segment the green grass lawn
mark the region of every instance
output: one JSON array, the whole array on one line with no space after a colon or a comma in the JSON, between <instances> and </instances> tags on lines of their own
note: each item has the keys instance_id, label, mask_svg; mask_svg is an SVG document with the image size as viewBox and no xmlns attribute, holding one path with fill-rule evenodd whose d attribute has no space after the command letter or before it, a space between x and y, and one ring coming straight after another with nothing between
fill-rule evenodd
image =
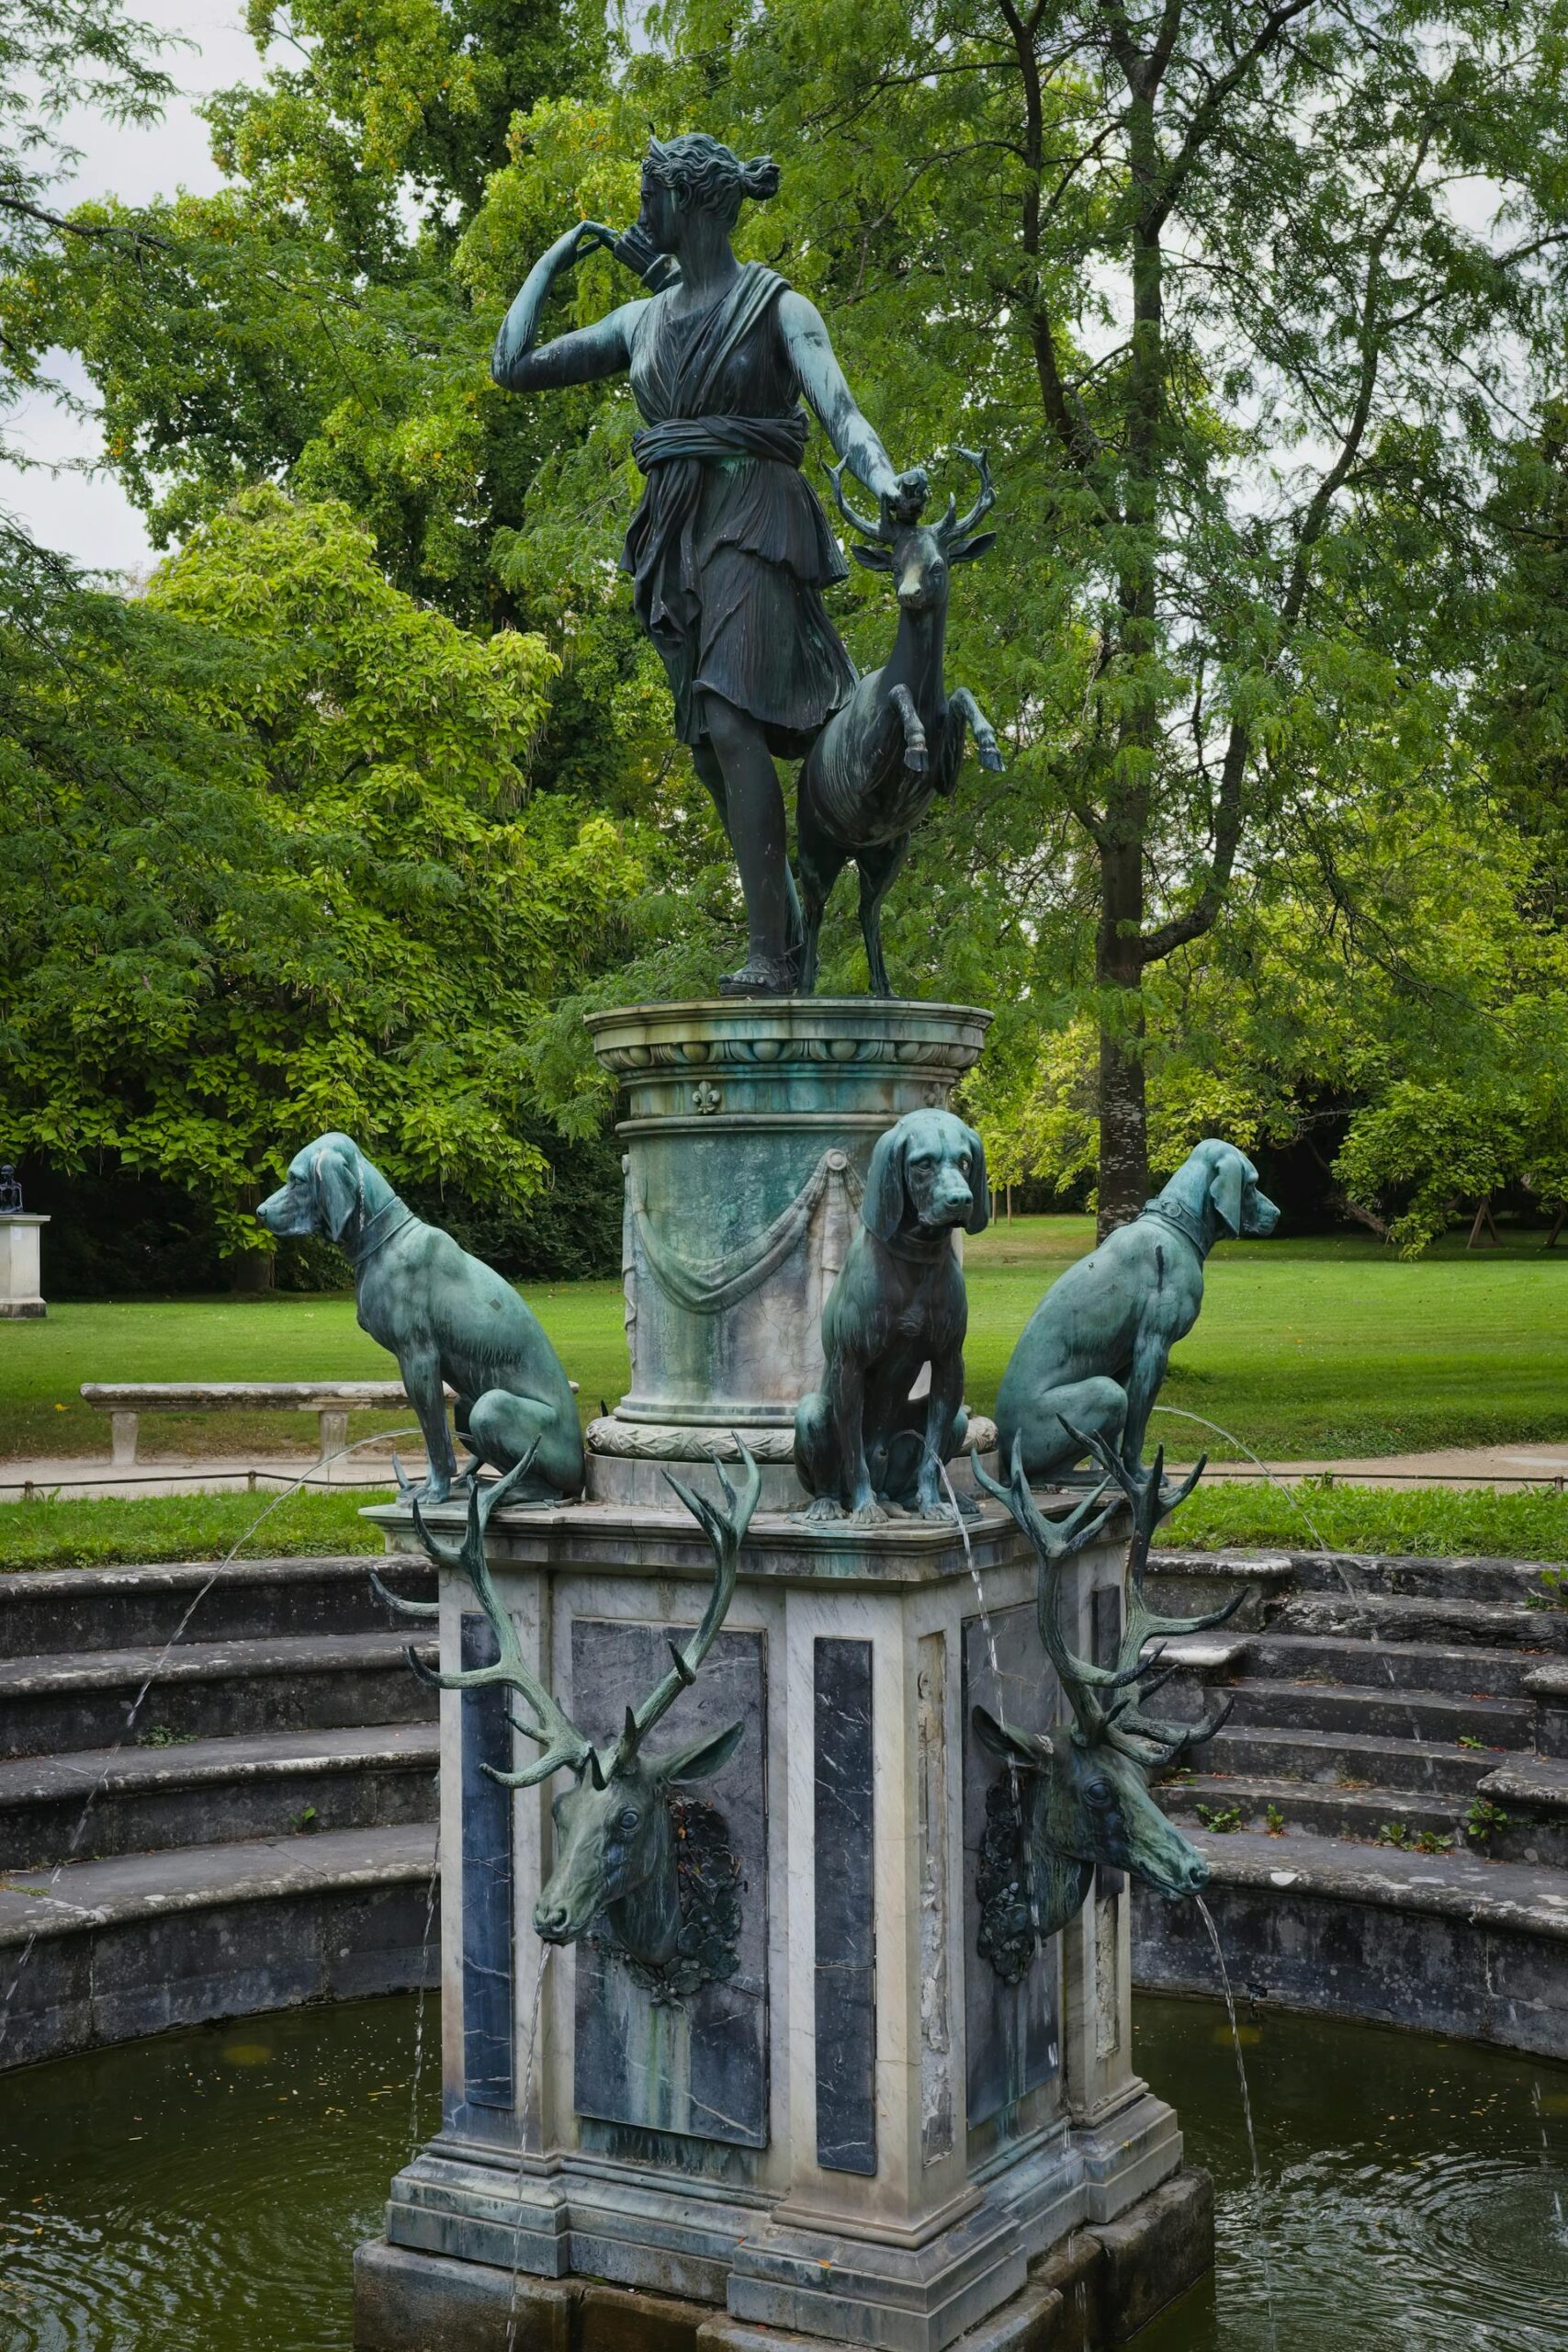
<instances>
[{"instance_id":1,"label":"green grass lawn","mask_svg":"<svg viewBox=\"0 0 1568 2352\"><path fill-rule=\"evenodd\" d=\"M1369 1237L1224 1245L1211 1258L1202 1318L1174 1356L1163 1401L1217 1422L1268 1459L1331 1458L1517 1440L1568 1439L1568 1250L1545 1253L1537 1236L1472 1254L1456 1238L1410 1264L1394 1259ZM83 1406L76 1390L83 1380L389 1377L394 1363L356 1328L347 1295L66 1304L51 1307L46 1321L0 1325L0 1454L107 1454L107 1419ZM987 1409L1017 1334L1049 1283L1093 1243L1089 1219L1049 1216L998 1225L965 1249L971 1306L967 1389L974 1404ZM530 1287L528 1295L579 1385L585 1418L621 1395L627 1376L618 1282ZM142 1450L238 1454L313 1443L314 1423L294 1415L150 1417L142 1424ZM1154 1433L1184 1455L1203 1444L1224 1458L1241 1450L1185 1420L1156 1417ZM378 1425L364 1416L354 1435Z\"/></svg>"}]
</instances>

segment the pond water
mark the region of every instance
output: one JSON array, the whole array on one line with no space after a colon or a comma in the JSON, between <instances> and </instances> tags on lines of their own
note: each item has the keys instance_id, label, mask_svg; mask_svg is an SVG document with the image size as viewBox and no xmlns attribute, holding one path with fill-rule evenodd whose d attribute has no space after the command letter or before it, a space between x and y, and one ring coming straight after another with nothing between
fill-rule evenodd
<instances>
[{"instance_id":1,"label":"pond water","mask_svg":"<svg viewBox=\"0 0 1568 2352\"><path fill-rule=\"evenodd\" d=\"M412 1998L292 2013L193 2031L20 2073L0 2087L0 2352L348 2352L351 2342L350 2254L377 2227L389 2177L412 2149ZM1568 2340L1568 2071L1498 2053L1319 2021L1269 2016L1242 2025L1258 2143L1280 2352L1562 2352ZM1137 2007L1139 2070L1182 2110L1190 2155L1214 2171L1221 2193L1217 2276L1142 2335L1138 2352L1272 2352L1252 2174L1224 2012L1207 2004L1144 1999ZM427 2053L421 2127L434 2124L434 2070Z\"/></svg>"}]
</instances>

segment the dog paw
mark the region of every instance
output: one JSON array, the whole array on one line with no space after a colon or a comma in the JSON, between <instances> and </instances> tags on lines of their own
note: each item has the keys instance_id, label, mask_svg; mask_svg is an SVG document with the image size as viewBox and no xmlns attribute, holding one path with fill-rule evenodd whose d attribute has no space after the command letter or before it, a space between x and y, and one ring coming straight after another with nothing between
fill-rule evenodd
<instances>
[{"instance_id":1,"label":"dog paw","mask_svg":"<svg viewBox=\"0 0 1568 2352\"><path fill-rule=\"evenodd\" d=\"M834 1497L818 1496L803 1510L792 1515L796 1521L803 1524L841 1521L846 1516L843 1507Z\"/></svg>"},{"instance_id":2,"label":"dog paw","mask_svg":"<svg viewBox=\"0 0 1568 2352\"><path fill-rule=\"evenodd\" d=\"M874 1501L860 1506L849 1514L849 1525L859 1528L869 1528L890 1524L889 1513Z\"/></svg>"}]
</instances>

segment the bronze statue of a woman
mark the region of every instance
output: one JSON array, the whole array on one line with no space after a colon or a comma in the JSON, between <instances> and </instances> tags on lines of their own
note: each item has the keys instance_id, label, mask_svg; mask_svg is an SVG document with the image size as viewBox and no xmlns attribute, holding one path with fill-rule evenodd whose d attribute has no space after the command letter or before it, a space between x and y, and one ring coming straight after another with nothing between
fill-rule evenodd
<instances>
[{"instance_id":1,"label":"bronze statue of a woman","mask_svg":"<svg viewBox=\"0 0 1568 2352\"><path fill-rule=\"evenodd\" d=\"M719 983L725 994L788 994L796 978L799 920L787 858L784 803L773 756L800 757L853 686L856 673L822 604L822 587L849 571L801 468L808 432L802 395L840 457L892 518L913 519L927 495L923 472L898 475L852 397L817 309L770 268L736 261L729 240L742 198L772 196L780 175L769 158L744 163L715 138L698 132L649 146L637 223L625 236L588 220L564 233L534 266L499 331L491 366L496 381L513 391L572 385L627 371L644 424L632 447L647 484L621 559L633 578L635 610L663 658L674 696L676 729L717 806L739 865L747 907L750 948L743 967ZM536 346L539 312L553 281L597 245L606 245L659 291L616 309L597 323Z\"/></svg>"}]
</instances>

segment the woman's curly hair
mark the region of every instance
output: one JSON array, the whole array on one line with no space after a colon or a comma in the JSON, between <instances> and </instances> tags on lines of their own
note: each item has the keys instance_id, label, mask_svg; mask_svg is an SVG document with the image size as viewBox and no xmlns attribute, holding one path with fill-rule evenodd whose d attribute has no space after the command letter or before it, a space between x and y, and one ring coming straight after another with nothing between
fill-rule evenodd
<instances>
[{"instance_id":1,"label":"woman's curly hair","mask_svg":"<svg viewBox=\"0 0 1568 2352\"><path fill-rule=\"evenodd\" d=\"M694 209L715 212L728 225L736 220L743 197L764 201L775 193L780 184L780 168L767 155L743 162L732 150L707 133L694 131L666 142L651 136L643 170L652 180Z\"/></svg>"}]
</instances>

